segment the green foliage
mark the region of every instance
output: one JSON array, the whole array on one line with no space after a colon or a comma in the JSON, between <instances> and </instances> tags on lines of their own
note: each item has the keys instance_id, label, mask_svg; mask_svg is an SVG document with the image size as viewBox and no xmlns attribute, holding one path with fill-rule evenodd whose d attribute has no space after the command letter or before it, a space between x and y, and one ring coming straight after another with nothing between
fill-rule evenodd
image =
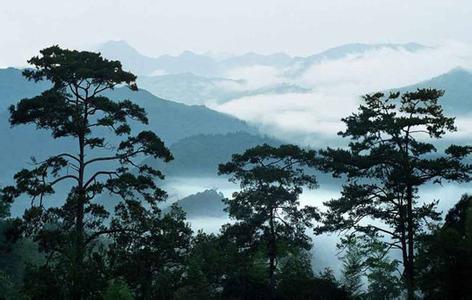
<instances>
[{"instance_id":1,"label":"green foliage","mask_svg":"<svg viewBox=\"0 0 472 300\"><path fill-rule=\"evenodd\" d=\"M278 284L277 293L280 298L287 299L294 299L299 298L303 299L304 297L308 296L309 288L307 288L314 276L311 264L311 256L309 252L302 252L282 258L280 262L280 271L277 277L278 279Z\"/></svg>"},{"instance_id":2,"label":"green foliage","mask_svg":"<svg viewBox=\"0 0 472 300\"><path fill-rule=\"evenodd\" d=\"M185 263L187 276L185 276L183 285L180 289L176 291L176 299L218 299L221 297L223 282L223 277L229 267L229 260L226 258L231 255L228 247L226 247L218 236L211 234L206 234L200 231L192 238L190 252L186 259Z\"/></svg>"},{"instance_id":3,"label":"green foliage","mask_svg":"<svg viewBox=\"0 0 472 300\"><path fill-rule=\"evenodd\" d=\"M331 269L326 269L320 274L316 276L313 272L311 262L311 254L308 252L301 252L296 254L286 257L281 260L282 266L280 267L279 280L277 291L277 299L285 300L298 299L311 299L315 300L328 299L334 299L338 300L345 299L349 299L349 294L336 280Z\"/></svg>"},{"instance_id":4,"label":"green foliage","mask_svg":"<svg viewBox=\"0 0 472 300\"><path fill-rule=\"evenodd\" d=\"M112 274L122 277L133 291L136 299L171 299L176 289L182 286L185 269L185 260L188 254L192 232L189 226L185 221L185 215L182 210L175 206L166 214L162 215L157 207L145 208L135 201L129 201L118 205L110 227L110 242L108 253L109 264Z\"/></svg>"},{"instance_id":5,"label":"green foliage","mask_svg":"<svg viewBox=\"0 0 472 300\"><path fill-rule=\"evenodd\" d=\"M105 291L103 298L103 300L133 300L134 298L132 293L125 281L124 281L120 279L116 279L109 282L109 285Z\"/></svg>"},{"instance_id":6,"label":"green foliage","mask_svg":"<svg viewBox=\"0 0 472 300\"><path fill-rule=\"evenodd\" d=\"M345 290L354 298L358 297L361 293L363 284L362 279L364 271L364 254L361 247L357 242L356 239L351 237L345 241L346 252L342 258L343 262L342 275L343 273L342 284Z\"/></svg>"},{"instance_id":7,"label":"green foliage","mask_svg":"<svg viewBox=\"0 0 472 300\"><path fill-rule=\"evenodd\" d=\"M342 271L343 275L342 284L344 288L353 299L396 299L400 296L403 286L398 267L399 261L389 257L390 248L386 245L384 241L364 235L356 236L350 234L347 238L342 238L338 247L346 253L342 256L343 262L343 267ZM367 289L363 288L364 277L367 279Z\"/></svg>"},{"instance_id":8,"label":"green foliage","mask_svg":"<svg viewBox=\"0 0 472 300\"><path fill-rule=\"evenodd\" d=\"M34 299L72 299L75 295L75 288L77 277L77 270L74 262L69 257L75 254L75 247L71 239L68 252L54 253L47 253L45 262L41 263L27 265L23 279L23 283L22 292L28 297ZM89 250L87 253L87 258L82 261L79 277L84 279L80 283L80 287L83 297L87 299L96 299L101 297L102 292L107 286L108 277L106 271L106 267L105 254L102 249L96 248L93 252Z\"/></svg>"},{"instance_id":9,"label":"green foliage","mask_svg":"<svg viewBox=\"0 0 472 300\"><path fill-rule=\"evenodd\" d=\"M6 241L1 239L3 224L0 224L0 290L4 291L4 297L7 299L20 299L24 296L21 292L24 277L29 265L36 265L44 262L44 257L38 252L37 245L30 240L26 239L21 239L13 241Z\"/></svg>"},{"instance_id":10,"label":"green foliage","mask_svg":"<svg viewBox=\"0 0 472 300\"><path fill-rule=\"evenodd\" d=\"M1 292L0 299L23 299L24 295L20 291L21 288L26 264L33 263L39 263L42 259L37 250L37 246L27 239L21 239L21 223L19 219L15 218L6 218L9 214L9 204L0 208L4 209L0 215L0 290Z\"/></svg>"},{"instance_id":11,"label":"green foliage","mask_svg":"<svg viewBox=\"0 0 472 300\"><path fill-rule=\"evenodd\" d=\"M21 294L19 290L18 285L10 276L10 274L0 269L0 291L2 291L2 294L0 296L0 300L21 299L25 299L23 295Z\"/></svg>"},{"instance_id":12,"label":"green foliage","mask_svg":"<svg viewBox=\"0 0 472 300\"><path fill-rule=\"evenodd\" d=\"M186 275L182 287L177 290L175 296L178 299L266 299L268 294L266 278L267 276L267 267L260 252L245 253L241 253L236 240L232 240L224 228L221 235L198 233L193 239L189 254L186 261Z\"/></svg>"},{"instance_id":13,"label":"green foliage","mask_svg":"<svg viewBox=\"0 0 472 300\"><path fill-rule=\"evenodd\" d=\"M266 144L246 150L243 154L234 154L231 161L219 166L219 174L229 174L232 182L239 182L242 191L234 192L232 199L225 199L230 217L239 221L227 229L230 234L243 243L241 248L258 249L265 249L265 254L269 262L269 284L273 292L275 285L276 260L282 256L291 248L297 250L301 248L309 249L311 247L309 238L305 233L306 228L312 227L312 220L318 216L316 208L308 206L300 209L298 197L302 192L304 187L312 188L316 187L316 179L314 175L308 173L304 168L314 166L315 156L314 151L301 149L293 145L284 145L275 147Z\"/></svg>"},{"instance_id":14,"label":"green foliage","mask_svg":"<svg viewBox=\"0 0 472 300\"><path fill-rule=\"evenodd\" d=\"M472 165L463 161L472 151L472 146L450 145L443 155L436 154L436 147L429 141L441 138L448 132L455 131L454 118L446 117L438 101L444 92L432 89L420 89L414 92L392 93L386 97L382 92L364 96L364 103L359 106L358 112L342 120L348 128L338 134L351 140L348 149L336 149L328 148L319 152L323 159L319 161L321 168L338 176L345 175L348 181L343 187L340 198L325 202L328 209L323 215L323 225L316 229L318 233L323 232L349 230L375 238L383 238L392 248L402 250L404 277L409 290L408 299L414 298L414 265L415 242L426 222L439 221L440 215L435 209L436 202L417 205L417 189L428 182L439 183L445 180L462 182L471 180Z\"/></svg>"},{"instance_id":15,"label":"green foliage","mask_svg":"<svg viewBox=\"0 0 472 300\"><path fill-rule=\"evenodd\" d=\"M388 255L389 250L385 244L377 240L374 240L369 243L366 254L367 254L366 264L368 272L367 276L368 284L368 289L365 297L368 299L386 299L384 300L396 299L400 296L403 286L401 279L397 274L399 261L390 259Z\"/></svg>"},{"instance_id":16,"label":"green foliage","mask_svg":"<svg viewBox=\"0 0 472 300\"><path fill-rule=\"evenodd\" d=\"M104 59L99 53L62 49L56 45L39 51L41 55L27 61L36 68L24 70L23 74L27 79L36 81L49 80L54 85L36 97L22 100L10 108L10 122L12 126L31 124L49 131L54 139L73 139L76 145L75 151L59 153L40 161L33 159L33 168L20 170L14 177L16 184L2 189L1 196L3 202L11 203L15 199L24 196L31 198L31 207L24 212L23 223L24 234L33 238L48 258L45 266L31 267L24 287L33 298L48 295L49 286L57 286L56 296L76 299L89 298L99 294L107 279L103 273L104 267L103 251L96 247L98 239L110 233L106 221L110 214L103 205L93 201L97 195L107 192L117 195L124 201L133 201L139 204L144 199L150 206L165 198L165 193L156 185L154 178L164 178L159 171L145 164L138 165L136 160L148 156L168 161L173 157L157 135L150 131L142 131L132 136L129 120L146 124L148 120L143 109L129 100L113 101L103 95L105 91L113 90L115 86L126 85L132 90L137 90L134 75L122 70L121 62ZM63 206L51 206L45 203L48 195L53 195L58 185L72 187ZM39 276L43 271L51 276ZM113 140L105 131L115 135Z\"/></svg>"},{"instance_id":17,"label":"green foliage","mask_svg":"<svg viewBox=\"0 0 472 300\"><path fill-rule=\"evenodd\" d=\"M183 285L174 295L176 299L278 299L282 300L289 299L348 299L348 295L335 279L332 272L327 276L315 276L312 270L310 253L302 250L279 258L277 277L277 286L275 291L271 291L267 283L268 269L265 249L257 249L253 251L241 251L242 241L232 236L235 232L233 227L225 226L220 235L199 233L195 237L192 243L191 252L188 257L186 277Z\"/></svg>"},{"instance_id":18,"label":"green foliage","mask_svg":"<svg viewBox=\"0 0 472 300\"><path fill-rule=\"evenodd\" d=\"M2 188L0 195L0 299L345 299L397 299L406 285L409 299L415 298L415 279L426 299L465 299L472 293L472 197L466 196L447 214L445 224L424 235L425 224L440 220L434 202L418 205L418 190L423 184L471 180L472 166L464 160L472 151L472 146L450 145L441 156L431 141L455 130L454 119L445 116L439 101L444 92L432 89L421 89L414 92L366 95L359 111L342 120L348 126L340 135L351 139L347 149L328 149L320 151L321 159L313 151L242 133L223 136L197 136L177 143L173 149L192 148L179 152L183 160L174 169L204 173L238 149L245 152L232 155L230 162L218 166L219 174L240 185L240 189L223 202L229 215L237 221L223 226L219 234L193 233L182 209L175 205L162 212L158 204L167 197L155 180L165 178L159 169L174 157L153 131L133 132L132 128L148 125L148 119L144 109L130 100L113 101L107 97L114 88L124 85L136 91L135 76L123 70L120 62L107 60L97 53L64 49L54 46L42 50L28 62L35 68L23 71L24 76L31 81L44 81L45 91L35 97L23 99L9 108L11 126L32 125L49 132L52 138L68 141L74 147L41 160L33 158L31 168L21 170L14 176L15 185ZM315 232L348 231L350 237L341 242L346 251L343 257L343 280L339 283L330 269L314 275L310 257L311 239L306 233L321 217L317 209L310 206L300 207L299 198L304 188L316 188L313 167L347 178L340 197L325 203L329 210L321 214L323 223ZM182 207L195 211L208 209L197 200L220 199L222 195L208 191L180 202ZM20 219L9 218L9 209L14 200L30 198L31 206ZM61 186L70 189L64 202L52 207L48 202ZM114 212L96 198L106 193L118 198ZM403 262L403 275L398 262L389 256L391 249L400 250ZM166 103L168 111L180 112L172 104ZM367 291L362 290L364 275L367 280ZM121 90L116 95L129 95Z\"/></svg>"},{"instance_id":19,"label":"green foliage","mask_svg":"<svg viewBox=\"0 0 472 300\"><path fill-rule=\"evenodd\" d=\"M444 223L441 227L434 229L431 234L426 234L420 239L417 265L419 281L419 285L426 299L467 299L472 292L472 196L468 195L464 195L456 205L448 212Z\"/></svg>"},{"instance_id":20,"label":"green foliage","mask_svg":"<svg viewBox=\"0 0 472 300\"><path fill-rule=\"evenodd\" d=\"M22 292L27 297L31 299L48 299L55 300L64 299L68 297L67 287L61 286L61 279L63 279L64 273L63 275L64 270L56 267L52 268L46 265L36 266L29 265L25 272L24 279L23 277L24 282ZM86 296L91 296L88 292Z\"/></svg>"},{"instance_id":21,"label":"green foliage","mask_svg":"<svg viewBox=\"0 0 472 300\"><path fill-rule=\"evenodd\" d=\"M5 199L0 199L0 220L2 220L7 217L9 216L10 212L10 203L6 202Z\"/></svg>"}]
</instances>

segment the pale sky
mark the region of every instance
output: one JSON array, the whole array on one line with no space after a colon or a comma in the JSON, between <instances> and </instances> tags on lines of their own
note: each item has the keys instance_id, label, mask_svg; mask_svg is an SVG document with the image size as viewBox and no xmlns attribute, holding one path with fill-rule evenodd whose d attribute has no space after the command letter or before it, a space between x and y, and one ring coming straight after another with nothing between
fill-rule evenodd
<instances>
[{"instance_id":1,"label":"pale sky","mask_svg":"<svg viewBox=\"0 0 472 300\"><path fill-rule=\"evenodd\" d=\"M19 0L1 0L0 19L1 46L0 51L0 66L23 65L25 60L44 47L55 43L68 48L93 49L100 43L110 40L125 40L144 54L155 56L168 53L177 54L185 50L190 50L200 53L209 51L217 53L243 53L251 51L262 53L285 52L295 55L308 55L330 47L352 42L383 43L417 42L430 45L451 41L472 43L472 1L466 0L289 0L170 0L166 1L156 0L86 0L76 1L54 0L31 1Z\"/></svg>"}]
</instances>

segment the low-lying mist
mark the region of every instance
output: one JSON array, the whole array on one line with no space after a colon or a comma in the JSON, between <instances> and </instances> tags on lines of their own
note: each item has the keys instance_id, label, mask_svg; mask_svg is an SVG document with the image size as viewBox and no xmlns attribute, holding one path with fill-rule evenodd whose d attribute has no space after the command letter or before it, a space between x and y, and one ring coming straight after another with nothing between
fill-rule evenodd
<instances>
[{"instance_id":1,"label":"low-lying mist","mask_svg":"<svg viewBox=\"0 0 472 300\"><path fill-rule=\"evenodd\" d=\"M169 193L169 198L165 205L169 205L174 202L190 195L210 189L214 189L224 194L225 197L231 197L232 193L238 190L238 185L230 182L225 178L209 177L174 177L167 179L164 188ZM320 271L328 267L334 270L336 274L339 274L342 264L338 258L339 250L335 247L340 238L340 234L336 233L314 236L312 232L308 232L313 241L312 255L313 265L316 271ZM420 189L418 202L430 202L434 200L439 200L438 209L444 214L459 200L461 195L472 192L472 184L466 184L462 185L445 183L442 185L430 185L424 188ZM329 184L321 184L318 189L304 191L300 198L300 203L302 206L309 205L318 207L320 210L324 210L323 203L340 195L341 185ZM234 221L227 217L220 218L199 216L187 219L195 233L200 230L209 233L218 233L222 225Z\"/></svg>"}]
</instances>

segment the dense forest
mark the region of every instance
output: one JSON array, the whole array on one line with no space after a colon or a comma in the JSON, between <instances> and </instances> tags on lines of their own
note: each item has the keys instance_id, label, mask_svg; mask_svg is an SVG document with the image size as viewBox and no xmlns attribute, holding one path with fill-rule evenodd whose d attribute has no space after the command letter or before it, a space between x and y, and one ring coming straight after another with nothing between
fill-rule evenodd
<instances>
[{"instance_id":1,"label":"dense forest","mask_svg":"<svg viewBox=\"0 0 472 300\"><path fill-rule=\"evenodd\" d=\"M24 135L23 147L32 150L41 147L56 154L31 159L27 167L12 171L10 184L1 184L0 196L0 299L375 299L472 299L472 195L462 195L444 216L437 208L438 202L420 198L421 187L449 182L464 183L472 181L471 144L445 144L445 138L456 131L455 118L441 104L445 91L429 87L413 87L407 90L381 92L364 95L358 110L342 119L345 129L337 134L348 146L315 149L286 143L270 137L252 136L247 124L201 107L193 107L200 115L180 104L167 102L137 88L137 76L123 69L120 61L105 59L100 53L70 50L53 45L29 60L30 68L22 71L24 78L40 84L28 86L29 97L14 99L7 118L11 128L30 126L41 135L42 147ZM201 176L213 171L239 188L229 198L214 190L208 190L164 207L168 195L162 184L168 174ZM334 232L340 236L338 247L342 268L340 277L330 268L315 272L310 250L316 247L311 236ZM300 197L304 191L318 189L329 175L342 181L339 198L325 199L321 207L300 204ZM216 233L191 230L186 210L198 216L216 205L216 216L227 213L231 220ZM2 172L15 168L14 159L27 160L31 157L21 157L23 149L11 149ZM19 202L28 204L22 215L11 214L10 207ZM167 109L164 113L152 105L159 100ZM2 90L1 95L12 98L15 91ZM159 117L159 126L150 121L150 115ZM5 150L10 137L2 131ZM176 123L177 115L188 122ZM229 128L248 132L230 133ZM166 137L159 131L165 127ZM204 129L211 128L211 136Z\"/></svg>"}]
</instances>

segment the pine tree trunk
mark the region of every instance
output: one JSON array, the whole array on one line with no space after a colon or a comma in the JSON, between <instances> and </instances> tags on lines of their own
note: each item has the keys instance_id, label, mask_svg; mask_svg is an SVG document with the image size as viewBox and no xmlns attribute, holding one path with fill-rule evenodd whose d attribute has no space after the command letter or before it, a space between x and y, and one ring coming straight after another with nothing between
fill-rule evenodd
<instances>
[{"instance_id":1,"label":"pine tree trunk","mask_svg":"<svg viewBox=\"0 0 472 300\"><path fill-rule=\"evenodd\" d=\"M413 185L412 180L413 170L411 165L411 161L409 156L410 142L410 127L408 127L408 131L406 136L407 140L405 145L405 149L406 177L406 192L407 210L406 214L407 222L407 258L404 271L405 275L405 281L407 289L407 299L411 300L415 299L414 264L414 231L413 200Z\"/></svg>"},{"instance_id":2,"label":"pine tree trunk","mask_svg":"<svg viewBox=\"0 0 472 300\"><path fill-rule=\"evenodd\" d=\"M86 193L84 189L85 163L85 134L79 134L79 162L78 175L79 181L77 186L76 195L74 200L76 208L75 215L75 240L74 273L72 287L72 300L82 300L83 298L82 286L84 278L83 265L83 261L85 253L84 223L84 208L86 200Z\"/></svg>"},{"instance_id":3,"label":"pine tree trunk","mask_svg":"<svg viewBox=\"0 0 472 300\"><path fill-rule=\"evenodd\" d=\"M406 208L404 204L402 202L400 209L400 233L401 231L400 239L402 255L402 259L404 270L403 275L405 279L405 283L407 277L406 273L408 268L408 252L407 237L406 226L407 228L406 215Z\"/></svg>"},{"instance_id":4,"label":"pine tree trunk","mask_svg":"<svg viewBox=\"0 0 472 300\"><path fill-rule=\"evenodd\" d=\"M269 222L270 228L270 238L268 250L269 258L269 281L270 297L271 299L275 299L275 273L276 251L276 247L274 221L274 214L272 209L271 209Z\"/></svg>"},{"instance_id":5,"label":"pine tree trunk","mask_svg":"<svg viewBox=\"0 0 472 300\"><path fill-rule=\"evenodd\" d=\"M407 259L405 267L405 272L407 291L408 300L415 299L414 293L415 289L414 274L414 230L413 204L413 190L411 184L407 184L407 217L408 233L407 231L408 237L408 247Z\"/></svg>"}]
</instances>

